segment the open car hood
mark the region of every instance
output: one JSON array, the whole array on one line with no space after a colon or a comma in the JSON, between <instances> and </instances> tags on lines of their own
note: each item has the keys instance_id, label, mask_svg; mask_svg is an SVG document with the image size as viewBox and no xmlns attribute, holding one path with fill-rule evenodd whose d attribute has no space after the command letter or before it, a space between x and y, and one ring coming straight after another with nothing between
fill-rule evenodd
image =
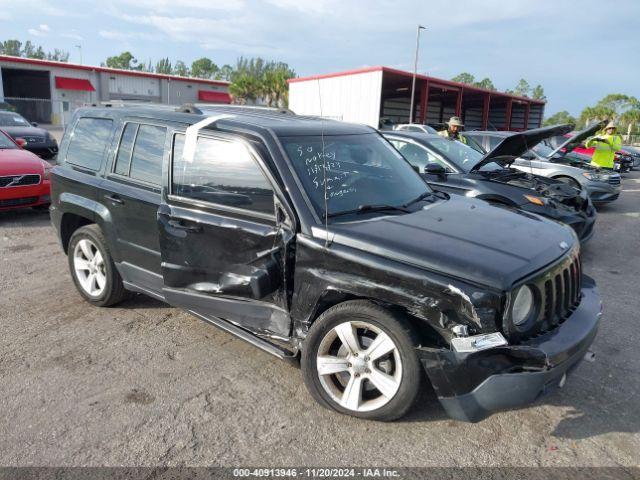
<instances>
[{"instance_id":1,"label":"open car hood","mask_svg":"<svg viewBox=\"0 0 640 480\"><path fill-rule=\"evenodd\" d=\"M491 162L495 162L506 165L510 164L517 158L529 150L534 146L547 138L560 135L564 135L572 130L572 125L566 124L529 130L522 132L518 132L505 138L494 148L485 154L481 160L473 167L471 171L479 170L482 166Z\"/></svg>"},{"instance_id":2,"label":"open car hood","mask_svg":"<svg viewBox=\"0 0 640 480\"><path fill-rule=\"evenodd\" d=\"M562 152L566 153L570 152L578 146L585 140L600 130L606 125L606 121L598 121L600 122L595 122L586 128L572 136L565 141L549 154L546 158L553 158L558 152Z\"/></svg>"}]
</instances>

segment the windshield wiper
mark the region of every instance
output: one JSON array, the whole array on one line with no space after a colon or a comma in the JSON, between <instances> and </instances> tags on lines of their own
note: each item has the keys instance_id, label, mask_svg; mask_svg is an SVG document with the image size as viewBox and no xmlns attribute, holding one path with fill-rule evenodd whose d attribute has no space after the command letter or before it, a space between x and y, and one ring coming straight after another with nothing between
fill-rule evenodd
<instances>
[{"instance_id":1,"label":"windshield wiper","mask_svg":"<svg viewBox=\"0 0 640 480\"><path fill-rule=\"evenodd\" d=\"M350 214L361 214L373 212L390 210L391 211L399 211L405 213L410 213L410 211L406 209L404 205L398 206L382 204L376 205L372 205L364 204L366 205L361 205L354 209L337 212L330 213L326 216L333 217L340 216Z\"/></svg>"},{"instance_id":2,"label":"windshield wiper","mask_svg":"<svg viewBox=\"0 0 640 480\"><path fill-rule=\"evenodd\" d=\"M426 198L435 196L435 193L431 191L426 191L414 199L402 205L402 207L407 207L417 202Z\"/></svg>"}]
</instances>

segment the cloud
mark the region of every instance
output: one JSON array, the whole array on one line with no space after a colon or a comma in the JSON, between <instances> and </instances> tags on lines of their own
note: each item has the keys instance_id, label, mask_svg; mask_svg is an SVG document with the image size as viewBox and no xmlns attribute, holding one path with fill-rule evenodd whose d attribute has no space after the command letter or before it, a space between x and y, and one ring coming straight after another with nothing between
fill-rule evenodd
<instances>
[{"instance_id":1,"label":"cloud","mask_svg":"<svg viewBox=\"0 0 640 480\"><path fill-rule=\"evenodd\" d=\"M39 37L46 36L51 31L49 26L45 24L41 24L36 28L30 28L27 30L30 35Z\"/></svg>"},{"instance_id":2,"label":"cloud","mask_svg":"<svg viewBox=\"0 0 640 480\"><path fill-rule=\"evenodd\" d=\"M142 40L155 40L159 37L156 35L140 32L125 32L110 30L99 30L99 36L107 39L117 41L124 42L137 39Z\"/></svg>"},{"instance_id":3,"label":"cloud","mask_svg":"<svg viewBox=\"0 0 640 480\"><path fill-rule=\"evenodd\" d=\"M67 32L65 33L60 34L60 37L80 41L84 40L82 39L84 38L80 35L76 33Z\"/></svg>"}]
</instances>

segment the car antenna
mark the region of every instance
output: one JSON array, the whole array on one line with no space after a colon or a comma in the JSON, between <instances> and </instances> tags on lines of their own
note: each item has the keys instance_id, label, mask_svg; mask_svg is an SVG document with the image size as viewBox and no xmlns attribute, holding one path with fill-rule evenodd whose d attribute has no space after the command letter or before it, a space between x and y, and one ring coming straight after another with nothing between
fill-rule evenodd
<instances>
[{"instance_id":1,"label":"car antenna","mask_svg":"<svg viewBox=\"0 0 640 480\"><path fill-rule=\"evenodd\" d=\"M323 182L324 210L325 236L326 234L325 243L325 248L328 248L329 244L328 217L328 209L327 186L327 169L325 152L324 129L324 120L322 108L322 102L320 81L318 78L317 82L318 86L319 104L321 127L321 135L323 168L323 172L324 178Z\"/></svg>"}]
</instances>

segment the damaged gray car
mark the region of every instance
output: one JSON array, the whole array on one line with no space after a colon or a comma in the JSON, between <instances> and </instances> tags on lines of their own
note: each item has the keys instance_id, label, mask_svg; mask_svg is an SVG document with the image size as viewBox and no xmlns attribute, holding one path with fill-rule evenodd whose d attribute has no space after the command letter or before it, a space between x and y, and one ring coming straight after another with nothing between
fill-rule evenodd
<instances>
[{"instance_id":1,"label":"damaged gray car","mask_svg":"<svg viewBox=\"0 0 640 480\"><path fill-rule=\"evenodd\" d=\"M163 107L79 108L65 131L57 167L53 169L51 217L79 294L92 305L106 307L120 303L136 291L180 308L280 358L299 361L308 390L319 403L338 412L367 419L390 420L403 416L415 403L421 386L428 379L450 417L475 422L498 410L526 404L564 382L568 373L583 359L595 337L601 313L601 303L593 280L583 274L578 240L572 228L531 213L495 207L483 201L434 192L384 137L370 127L282 113L238 108L186 106L175 111Z\"/></svg>"}]
</instances>

